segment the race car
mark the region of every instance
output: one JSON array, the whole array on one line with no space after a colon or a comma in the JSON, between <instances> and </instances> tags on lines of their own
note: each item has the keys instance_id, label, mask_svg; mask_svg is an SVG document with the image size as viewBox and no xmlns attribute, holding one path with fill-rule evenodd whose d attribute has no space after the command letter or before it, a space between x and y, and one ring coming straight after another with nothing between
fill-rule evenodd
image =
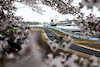
<instances>
[{"instance_id":1,"label":"race car","mask_svg":"<svg viewBox=\"0 0 100 67\"><path fill-rule=\"evenodd\" d=\"M51 35L50 33L50 37L53 37L52 33Z\"/></svg>"}]
</instances>

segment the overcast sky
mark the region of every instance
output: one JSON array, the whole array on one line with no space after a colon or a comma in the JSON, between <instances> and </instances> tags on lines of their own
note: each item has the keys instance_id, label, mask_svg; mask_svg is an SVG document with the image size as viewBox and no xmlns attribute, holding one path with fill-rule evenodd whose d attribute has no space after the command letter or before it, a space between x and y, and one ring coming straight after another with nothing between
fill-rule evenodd
<instances>
[{"instance_id":1,"label":"overcast sky","mask_svg":"<svg viewBox=\"0 0 100 67\"><path fill-rule=\"evenodd\" d=\"M53 19L56 17L54 16L58 16L58 20L61 21L61 20L70 19L70 20L74 18L72 15L62 15L57 12L58 11L52 10L50 7L43 5L40 6L44 8L43 9L47 12L43 13L45 15L42 15L33 11L29 8L28 7L23 5L24 4L18 3L16 2L15 4L17 5L15 6L19 8L16 13L17 16L22 16L23 17L23 21L31 21L35 22L33 21L44 22L50 22L52 18ZM88 15L91 11L92 10L87 10L87 8L85 7L80 11L87 13L84 15ZM98 18L100 15L97 13L100 13L98 10L97 12L97 8L94 8L93 14L94 12ZM73 5L77 5L78 2L82 0L74 0Z\"/></svg>"}]
</instances>

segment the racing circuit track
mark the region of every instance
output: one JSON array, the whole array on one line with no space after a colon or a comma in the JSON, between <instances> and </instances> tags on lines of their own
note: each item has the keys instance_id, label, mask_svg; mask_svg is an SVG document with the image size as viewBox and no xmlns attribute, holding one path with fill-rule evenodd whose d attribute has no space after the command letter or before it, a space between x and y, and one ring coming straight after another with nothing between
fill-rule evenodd
<instances>
[{"instance_id":1,"label":"racing circuit track","mask_svg":"<svg viewBox=\"0 0 100 67\"><path fill-rule=\"evenodd\" d=\"M73 49L72 50L80 52L86 54L90 55L94 55L100 58L100 52L92 50L85 48L82 47L75 44L71 44L71 47L70 45L69 49ZM54 40L54 37L60 38L59 37L59 36L52 31L48 29L43 29L50 40ZM65 42L64 38L61 42L61 43ZM51 33L53 36L53 37L50 37Z\"/></svg>"}]
</instances>

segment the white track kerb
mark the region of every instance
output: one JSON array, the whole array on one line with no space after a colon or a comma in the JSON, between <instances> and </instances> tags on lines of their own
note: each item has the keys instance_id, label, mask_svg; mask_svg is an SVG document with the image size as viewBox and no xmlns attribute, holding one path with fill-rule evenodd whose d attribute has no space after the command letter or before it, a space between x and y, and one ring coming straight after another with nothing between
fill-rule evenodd
<instances>
[{"instance_id":1,"label":"white track kerb","mask_svg":"<svg viewBox=\"0 0 100 67\"><path fill-rule=\"evenodd\" d=\"M92 50L100 52L100 50L98 49L92 48L82 45L77 45L79 46Z\"/></svg>"}]
</instances>

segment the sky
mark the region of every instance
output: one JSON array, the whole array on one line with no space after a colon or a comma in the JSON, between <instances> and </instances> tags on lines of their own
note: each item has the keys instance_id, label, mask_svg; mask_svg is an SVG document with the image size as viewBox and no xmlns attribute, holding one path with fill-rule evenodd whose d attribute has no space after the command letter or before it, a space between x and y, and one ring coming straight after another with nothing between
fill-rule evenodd
<instances>
[{"instance_id":1,"label":"sky","mask_svg":"<svg viewBox=\"0 0 100 67\"><path fill-rule=\"evenodd\" d=\"M17 8L18 6L18 10L17 10L15 15L20 16L24 17L23 18L23 21L27 21L36 22L34 21L39 22L50 22L51 20L52 19L58 18L57 19L59 20L57 21L62 21L66 19L72 20L74 18L73 15L68 15L70 14L64 15L63 15L54 10L51 10L53 9L49 7L44 5L39 5L44 9L42 10L46 10L45 11L42 16L41 14L35 12L26 6L20 3L16 2L15 4ZM80 11L85 12L85 16L89 15L91 11L91 10L88 9L88 11L86 7L85 7ZM93 12L98 18L100 15L97 13L100 13L100 12L99 10L98 12L96 7L94 7ZM74 0L74 2L72 4L76 6L78 6L77 3L78 3L82 0Z\"/></svg>"}]
</instances>

